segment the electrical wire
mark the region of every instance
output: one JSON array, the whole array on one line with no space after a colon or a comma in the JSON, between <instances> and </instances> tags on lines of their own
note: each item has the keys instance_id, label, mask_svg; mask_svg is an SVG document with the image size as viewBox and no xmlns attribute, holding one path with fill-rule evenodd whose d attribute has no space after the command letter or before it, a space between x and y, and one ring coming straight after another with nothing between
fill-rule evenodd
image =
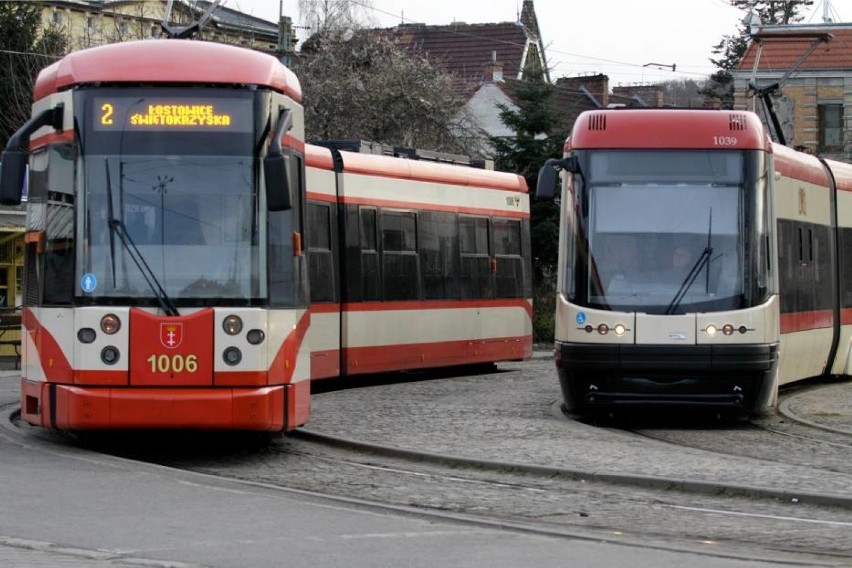
<instances>
[{"instance_id":1,"label":"electrical wire","mask_svg":"<svg viewBox=\"0 0 852 568\"><path fill-rule=\"evenodd\" d=\"M643 70L643 64L633 63L575 53L549 48L546 53L573 57L592 61L609 66L634 67L638 70L642 70L641 76L648 70ZM404 23L418 23L407 18L373 6L369 3L358 0L348 0L353 4L382 15L398 18ZM451 33L464 37L471 37L481 39L483 37L473 33L456 30L447 30ZM692 75L704 77L708 77L712 73L688 71L678 71L677 75ZM499 44L504 44L523 48L523 45L507 40L503 40L488 38L491 42ZM451 27L451 24L447 24L446 27Z\"/></svg>"}]
</instances>

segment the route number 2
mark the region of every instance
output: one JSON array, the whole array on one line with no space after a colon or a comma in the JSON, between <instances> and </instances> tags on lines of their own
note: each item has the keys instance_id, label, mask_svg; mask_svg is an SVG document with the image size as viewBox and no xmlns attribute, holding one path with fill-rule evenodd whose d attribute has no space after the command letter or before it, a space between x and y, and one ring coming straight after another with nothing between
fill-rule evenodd
<instances>
[{"instance_id":1,"label":"route number 2","mask_svg":"<svg viewBox=\"0 0 852 568\"><path fill-rule=\"evenodd\" d=\"M101 108L102 113L100 121L102 125L113 125L114 122L112 117L113 117L114 110L113 105L109 103L104 103Z\"/></svg>"},{"instance_id":2,"label":"route number 2","mask_svg":"<svg viewBox=\"0 0 852 568\"><path fill-rule=\"evenodd\" d=\"M146 360L150 365L150 371L153 373L157 372L164 373L179 373L184 372L193 373L198 370L198 360L196 355L189 355L185 357L183 355L177 354L171 356L164 354L159 355L152 355Z\"/></svg>"}]
</instances>

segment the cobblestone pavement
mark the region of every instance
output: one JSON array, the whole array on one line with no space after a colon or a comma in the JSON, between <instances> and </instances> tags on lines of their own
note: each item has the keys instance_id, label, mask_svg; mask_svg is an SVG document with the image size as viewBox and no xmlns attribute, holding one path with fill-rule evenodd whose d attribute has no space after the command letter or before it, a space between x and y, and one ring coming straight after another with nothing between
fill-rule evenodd
<instances>
[{"instance_id":1,"label":"cobblestone pavement","mask_svg":"<svg viewBox=\"0 0 852 568\"><path fill-rule=\"evenodd\" d=\"M765 435L754 443L764 445L765 454L754 457L722 454L688 446L710 435L719 441L751 431L749 426L692 420L683 424L681 446L673 453L671 444L655 441L623 430L607 429L558 416L559 389L552 361L541 359L528 362L503 364L495 374L381 386L316 395L308 430L339 437L407 449L486 460L537 465L601 473L661 477L750 486L769 490L826 493L852 498L852 471L839 471L790 462L780 437ZM819 413L820 399L816 394L798 410L808 416ZM852 384L846 383L843 393L852 400ZM852 412L851 400L846 411Z\"/></svg>"}]
</instances>

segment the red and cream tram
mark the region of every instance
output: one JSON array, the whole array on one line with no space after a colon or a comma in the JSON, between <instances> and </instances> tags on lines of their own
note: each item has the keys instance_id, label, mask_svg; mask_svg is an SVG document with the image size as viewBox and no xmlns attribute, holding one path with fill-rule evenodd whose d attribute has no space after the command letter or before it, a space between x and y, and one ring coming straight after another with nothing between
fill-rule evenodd
<instances>
[{"instance_id":1,"label":"red and cream tram","mask_svg":"<svg viewBox=\"0 0 852 568\"><path fill-rule=\"evenodd\" d=\"M557 171L562 170L561 226L556 325L556 364L566 408L579 413L609 411L613 408L688 405L747 415L773 405L780 385L818 375L850 375L852 335L852 167L771 143L758 117L750 112L660 109L586 111L577 119L561 160L549 160L540 173L538 196L554 197Z\"/></svg>"},{"instance_id":2,"label":"red and cream tram","mask_svg":"<svg viewBox=\"0 0 852 568\"><path fill-rule=\"evenodd\" d=\"M233 46L190 40L151 40L110 45L74 52L42 71L36 82L33 116L10 140L3 155L0 203L18 204L27 179L21 395L21 417L29 423L57 429L191 428L290 431L309 419L311 378L525 358L532 352L528 197L523 177L464 167L334 151L305 144L301 86L294 74L271 56Z\"/></svg>"}]
</instances>

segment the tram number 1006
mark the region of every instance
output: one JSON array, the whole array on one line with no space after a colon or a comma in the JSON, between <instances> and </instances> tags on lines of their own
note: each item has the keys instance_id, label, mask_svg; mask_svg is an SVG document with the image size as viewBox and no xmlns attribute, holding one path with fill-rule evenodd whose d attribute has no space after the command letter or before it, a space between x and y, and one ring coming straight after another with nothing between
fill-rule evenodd
<instances>
[{"instance_id":1,"label":"tram number 1006","mask_svg":"<svg viewBox=\"0 0 852 568\"><path fill-rule=\"evenodd\" d=\"M184 356L180 354L171 355L162 354L158 355L152 355L146 360L150 365L150 371L153 373L157 372L164 373L179 373L183 372L194 373L198 370L198 359L196 355L192 355Z\"/></svg>"}]
</instances>

